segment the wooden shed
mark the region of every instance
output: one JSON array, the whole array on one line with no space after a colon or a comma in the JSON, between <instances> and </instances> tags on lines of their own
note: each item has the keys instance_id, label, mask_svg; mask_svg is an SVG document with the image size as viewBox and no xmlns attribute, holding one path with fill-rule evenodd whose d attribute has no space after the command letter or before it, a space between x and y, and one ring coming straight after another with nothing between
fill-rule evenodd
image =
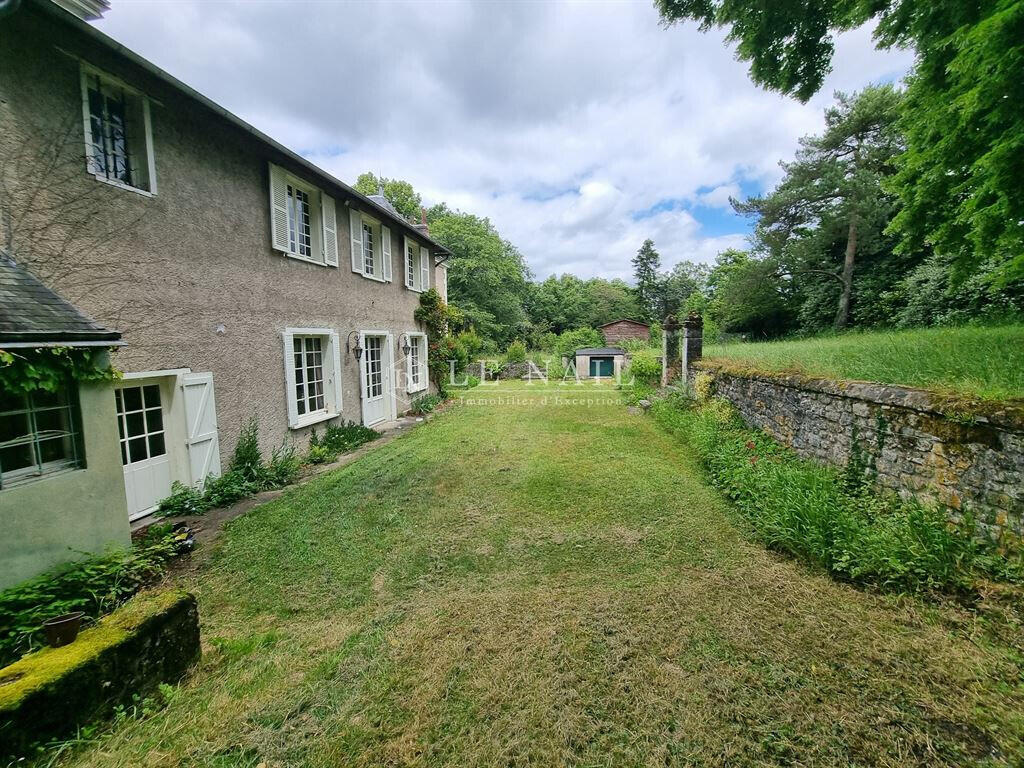
<instances>
[{"instance_id":1,"label":"wooden shed","mask_svg":"<svg viewBox=\"0 0 1024 768\"><path fill-rule=\"evenodd\" d=\"M651 326L642 322L630 319L618 319L598 327L604 335L606 343L611 344L619 343L630 340L648 341Z\"/></svg>"}]
</instances>

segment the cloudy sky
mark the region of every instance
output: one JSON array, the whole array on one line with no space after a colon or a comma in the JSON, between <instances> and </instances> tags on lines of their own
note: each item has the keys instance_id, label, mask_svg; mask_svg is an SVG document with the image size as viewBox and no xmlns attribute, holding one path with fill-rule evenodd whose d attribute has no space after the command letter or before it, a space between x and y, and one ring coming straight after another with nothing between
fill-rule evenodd
<instances>
[{"instance_id":1,"label":"cloudy sky","mask_svg":"<svg viewBox=\"0 0 1024 768\"><path fill-rule=\"evenodd\" d=\"M718 31L702 35L692 23L663 30L651 2L446 1L348 2L341 0L115 0L99 28L291 148L350 183L364 170L409 180L428 203L440 202L487 217L522 251L537 278L569 271L581 276L630 277L630 259L645 238L653 238L666 268L683 259L709 261L723 248L743 245L751 223L732 214L727 197L761 192L779 181L778 160L792 156L798 137L820 130L822 109L836 89L855 90L868 83L899 78L912 62L909 52L876 52L867 28L840 37L833 72L821 94L806 105L756 88Z\"/></svg>"}]
</instances>

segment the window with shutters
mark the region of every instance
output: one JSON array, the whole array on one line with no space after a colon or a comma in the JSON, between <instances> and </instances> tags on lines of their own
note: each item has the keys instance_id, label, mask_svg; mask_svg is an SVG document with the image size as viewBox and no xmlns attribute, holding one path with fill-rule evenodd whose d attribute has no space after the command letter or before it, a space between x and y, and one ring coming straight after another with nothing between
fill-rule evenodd
<instances>
[{"instance_id":1,"label":"window with shutters","mask_svg":"<svg viewBox=\"0 0 1024 768\"><path fill-rule=\"evenodd\" d=\"M430 260L429 251L411 239L406 237L405 244L405 284L407 288L420 292L428 290L429 286L429 266Z\"/></svg>"},{"instance_id":2,"label":"window with shutters","mask_svg":"<svg viewBox=\"0 0 1024 768\"><path fill-rule=\"evenodd\" d=\"M367 278L388 283L391 279L391 234L390 229L377 220L355 209L349 208L350 220L352 259L352 270Z\"/></svg>"},{"instance_id":3,"label":"window with shutters","mask_svg":"<svg viewBox=\"0 0 1024 768\"><path fill-rule=\"evenodd\" d=\"M269 164L271 235L273 248L293 258L321 265L337 267L338 261L335 200L315 186L289 173L279 166Z\"/></svg>"},{"instance_id":4,"label":"window with shutters","mask_svg":"<svg viewBox=\"0 0 1024 768\"><path fill-rule=\"evenodd\" d=\"M376 272L376 263L377 255L374 248L374 239L373 224L367 220L363 220L362 225L362 231L363 271L366 276L375 276Z\"/></svg>"},{"instance_id":5,"label":"window with shutters","mask_svg":"<svg viewBox=\"0 0 1024 768\"><path fill-rule=\"evenodd\" d=\"M340 362L338 335L329 329L286 329L284 336L289 425L293 428L305 426L337 416L341 411Z\"/></svg>"},{"instance_id":6,"label":"window with shutters","mask_svg":"<svg viewBox=\"0 0 1024 768\"><path fill-rule=\"evenodd\" d=\"M407 377L406 390L410 393L416 392L426 389L428 384L427 361L427 338L425 334L417 333L408 334L410 347L407 360Z\"/></svg>"},{"instance_id":7,"label":"window with shutters","mask_svg":"<svg viewBox=\"0 0 1024 768\"><path fill-rule=\"evenodd\" d=\"M52 393L40 389L28 394L16 394L0 391L0 489L8 488L57 472L82 466L78 406L75 388L70 385Z\"/></svg>"},{"instance_id":8,"label":"window with shutters","mask_svg":"<svg viewBox=\"0 0 1024 768\"><path fill-rule=\"evenodd\" d=\"M113 78L83 64L81 74L85 144L88 171L101 181L147 194L156 193L155 174L149 101L143 94Z\"/></svg>"}]
</instances>

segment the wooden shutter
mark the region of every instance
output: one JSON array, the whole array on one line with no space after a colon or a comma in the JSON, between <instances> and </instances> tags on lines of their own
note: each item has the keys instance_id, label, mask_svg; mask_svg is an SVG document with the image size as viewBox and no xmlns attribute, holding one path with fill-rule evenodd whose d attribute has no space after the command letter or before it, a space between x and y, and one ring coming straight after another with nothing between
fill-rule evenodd
<instances>
[{"instance_id":1,"label":"wooden shutter","mask_svg":"<svg viewBox=\"0 0 1024 768\"><path fill-rule=\"evenodd\" d=\"M278 251L289 252L288 220L287 203L287 183L284 170L273 164L269 164L269 183L272 247Z\"/></svg>"},{"instance_id":2,"label":"wooden shutter","mask_svg":"<svg viewBox=\"0 0 1024 768\"><path fill-rule=\"evenodd\" d=\"M409 278L410 270L410 245L408 237L403 237L403 252L404 256L403 265L403 282L407 288L414 288Z\"/></svg>"},{"instance_id":3,"label":"wooden shutter","mask_svg":"<svg viewBox=\"0 0 1024 768\"><path fill-rule=\"evenodd\" d=\"M330 384L332 385L333 401L333 412L338 414L342 413L342 376L340 346L339 334L331 331L329 339L330 348L329 353L333 365L333 369L330 378Z\"/></svg>"},{"instance_id":4,"label":"wooden shutter","mask_svg":"<svg viewBox=\"0 0 1024 768\"><path fill-rule=\"evenodd\" d=\"M420 284L419 289L426 292L430 286L430 270L431 260L429 250L424 247L420 247Z\"/></svg>"},{"instance_id":5,"label":"wooden shutter","mask_svg":"<svg viewBox=\"0 0 1024 768\"><path fill-rule=\"evenodd\" d=\"M334 199L324 193L321 193L321 211L323 246L324 261L326 265L337 267L338 263L338 251L336 227L336 208Z\"/></svg>"},{"instance_id":6,"label":"wooden shutter","mask_svg":"<svg viewBox=\"0 0 1024 768\"><path fill-rule=\"evenodd\" d=\"M362 222L360 213L356 210L350 209L351 258L352 269L354 272L363 273L362 236Z\"/></svg>"},{"instance_id":7,"label":"wooden shutter","mask_svg":"<svg viewBox=\"0 0 1024 768\"><path fill-rule=\"evenodd\" d=\"M420 384L421 388L425 390L429 389L429 385L430 381L428 363L428 338L425 334L419 336L420 346L419 344L420 358L420 373L421 379Z\"/></svg>"},{"instance_id":8,"label":"wooden shutter","mask_svg":"<svg viewBox=\"0 0 1024 768\"><path fill-rule=\"evenodd\" d=\"M383 279L389 283L392 279L392 260L391 237L390 228L381 226L381 248L383 263Z\"/></svg>"},{"instance_id":9,"label":"wooden shutter","mask_svg":"<svg viewBox=\"0 0 1024 768\"><path fill-rule=\"evenodd\" d=\"M186 443L189 460L191 485L201 489L209 476L220 476L219 444L213 381L212 373L189 373L181 376L186 424Z\"/></svg>"},{"instance_id":10,"label":"wooden shutter","mask_svg":"<svg viewBox=\"0 0 1024 768\"><path fill-rule=\"evenodd\" d=\"M283 332L285 377L286 381L285 397L287 405L288 423L290 428L296 428L298 424L298 416L294 359L294 335L289 332Z\"/></svg>"}]
</instances>

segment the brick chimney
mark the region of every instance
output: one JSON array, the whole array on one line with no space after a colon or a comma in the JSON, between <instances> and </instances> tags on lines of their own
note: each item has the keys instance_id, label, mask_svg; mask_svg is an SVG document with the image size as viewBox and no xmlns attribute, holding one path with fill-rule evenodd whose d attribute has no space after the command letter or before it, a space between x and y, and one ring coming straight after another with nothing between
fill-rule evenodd
<instances>
[{"instance_id":1,"label":"brick chimney","mask_svg":"<svg viewBox=\"0 0 1024 768\"><path fill-rule=\"evenodd\" d=\"M426 219L425 210L421 205L421 216L420 223L413 225L415 229L425 235L429 235L429 228Z\"/></svg>"}]
</instances>

